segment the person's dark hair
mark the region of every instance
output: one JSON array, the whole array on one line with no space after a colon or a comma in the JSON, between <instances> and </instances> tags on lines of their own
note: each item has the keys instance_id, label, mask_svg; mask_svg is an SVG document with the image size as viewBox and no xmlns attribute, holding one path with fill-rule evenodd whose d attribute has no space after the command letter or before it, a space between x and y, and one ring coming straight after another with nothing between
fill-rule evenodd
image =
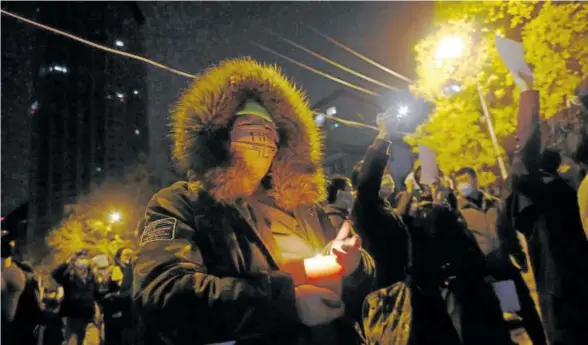
<instances>
[{"instance_id":1,"label":"person's dark hair","mask_svg":"<svg viewBox=\"0 0 588 345\"><path fill-rule=\"evenodd\" d=\"M469 167L465 167L460 169L455 173L455 177L461 176L465 174L466 174L472 177L473 178L477 178L477 174L473 168Z\"/></svg>"},{"instance_id":2,"label":"person's dark hair","mask_svg":"<svg viewBox=\"0 0 588 345\"><path fill-rule=\"evenodd\" d=\"M330 179L329 184L327 188L327 202L330 204L335 203L336 201L337 194L339 190L344 190L348 185L349 181L347 177L343 175L337 174Z\"/></svg>"},{"instance_id":3,"label":"person's dark hair","mask_svg":"<svg viewBox=\"0 0 588 345\"><path fill-rule=\"evenodd\" d=\"M541 154L540 161L540 168L544 171L551 174L556 174L559 167L561 163L561 158L560 154L556 151L551 150L547 149Z\"/></svg>"},{"instance_id":4,"label":"person's dark hair","mask_svg":"<svg viewBox=\"0 0 588 345\"><path fill-rule=\"evenodd\" d=\"M358 162L354 165L353 170L351 176L351 182L353 189L356 189L358 184L359 175L364 162L363 160Z\"/></svg>"},{"instance_id":5,"label":"person's dark hair","mask_svg":"<svg viewBox=\"0 0 588 345\"><path fill-rule=\"evenodd\" d=\"M121 259L122 253L125 249L130 249L126 247L120 247L115 254L114 259L115 264L118 266L123 266Z\"/></svg>"}]
</instances>

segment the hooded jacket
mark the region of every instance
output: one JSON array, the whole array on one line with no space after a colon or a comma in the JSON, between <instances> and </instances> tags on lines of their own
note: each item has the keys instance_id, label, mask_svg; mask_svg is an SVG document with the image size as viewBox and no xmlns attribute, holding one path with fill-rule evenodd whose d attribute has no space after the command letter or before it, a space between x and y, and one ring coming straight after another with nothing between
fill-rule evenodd
<instances>
[{"instance_id":1,"label":"hooded jacket","mask_svg":"<svg viewBox=\"0 0 588 345\"><path fill-rule=\"evenodd\" d=\"M265 66L249 59L238 59L224 62L204 72L183 95L172 114L173 154L179 165L187 173L188 181L179 182L156 193L148 205L143 220L139 226L139 250L134 266L133 297L139 318L139 344L205 344L233 341L258 344L306 344L304 336L313 332L299 323L296 309L293 279L290 274L280 271L271 231L262 219L257 219L245 199L255 191L243 180L243 167L233 164L229 150L229 134L236 112L247 99L256 99L271 115L280 137L279 146L268 176L268 193L280 208L292 213L318 253L337 235L323 210L317 206L325 197L325 179L321 165L320 138L305 96L274 67ZM344 279L343 298L347 310L360 309L363 298L371 287L374 271L372 259L364 252L362 263L355 273Z\"/></svg>"}]
</instances>

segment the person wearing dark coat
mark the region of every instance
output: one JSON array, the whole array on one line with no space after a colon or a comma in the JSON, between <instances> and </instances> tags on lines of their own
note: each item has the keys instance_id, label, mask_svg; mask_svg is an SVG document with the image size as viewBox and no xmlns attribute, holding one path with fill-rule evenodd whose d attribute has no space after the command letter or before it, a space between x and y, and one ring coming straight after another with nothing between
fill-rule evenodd
<instances>
[{"instance_id":1,"label":"person wearing dark coat","mask_svg":"<svg viewBox=\"0 0 588 345\"><path fill-rule=\"evenodd\" d=\"M66 262L57 267L52 273L52 277L57 283L63 287L64 293L64 297L60 309L60 315L65 319L65 336L66 344L71 345L83 345L88 325L95 320L96 306L96 302L99 297L98 283L90 267L87 255L87 251L83 250L75 254Z\"/></svg>"},{"instance_id":2,"label":"person wearing dark coat","mask_svg":"<svg viewBox=\"0 0 588 345\"><path fill-rule=\"evenodd\" d=\"M62 345L64 339L63 334L63 321L60 315L59 309L60 311L61 296L59 296L59 289L49 288L45 288L43 299L44 308L43 319L44 328L38 345Z\"/></svg>"},{"instance_id":3,"label":"person wearing dark coat","mask_svg":"<svg viewBox=\"0 0 588 345\"><path fill-rule=\"evenodd\" d=\"M14 237L7 231L3 230L1 240L2 246L1 250L2 258L1 276L2 284L2 301L1 306L2 312L1 343L7 345L36 344L38 335L42 325L44 308L42 303L39 283L33 269L27 264L14 260L13 255L15 244Z\"/></svg>"},{"instance_id":4,"label":"person wearing dark coat","mask_svg":"<svg viewBox=\"0 0 588 345\"><path fill-rule=\"evenodd\" d=\"M132 251L128 248L121 248L117 250L114 258L115 266L111 275L106 282L106 292L101 298L100 305L101 303L104 319L104 329L105 333L104 340L104 345L133 345L133 318L131 304L132 274L132 265L131 261Z\"/></svg>"},{"instance_id":5,"label":"person wearing dark coat","mask_svg":"<svg viewBox=\"0 0 588 345\"><path fill-rule=\"evenodd\" d=\"M434 345L439 344L512 345L507 325L503 318L499 302L491 286L485 281L488 271L484 257L473 236L467 229L463 218L459 212L457 198L450 189L439 183L428 185L421 183L421 170L418 166L413 173L414 180L407 185L407 191L400 193L397 210L407 228L410 240L409 259L406 277L399 283L371 294L366 300L364 312L375 306L374 315L386 315L394 320L382 320L389 323L382 335L367 329L364 321L364 330L372 341L380 340L380 344ZM376 304L379 299L385 301L380 308ZM410 329L402 331L401 326Z\"/></svg>"},{"instance_id":6,"label":"person wearing dark coat","mask_svg":"<svg viewBox=\"0 0 588 345\"><path fill-rule=\"evenodd\" d=\"M588 255L588 241L584 233L575 190L556 174L561 161L559 153L548 150L541 151L542 141L538 126L539 114L539 93L532 89L532 77L525 77L529 90L521 93L519 118L530 118L535 128L530 136L515 155L512 166L512 183L513 195L511 204L514 227L524 234L527 240L530 259L536 282L541 312L548 342L554 345L573 345L588 344Z\"/></svg>"},{"instance_id":7,"label":"person wearing dark coat","mask_svg":"<svg viewBox=\"0 0 588 345\"><path fill-rule=\"evenodd\" d=\"M343 175L336 175L331 178L327 187L327 199L324 209L331 222L335 228L340 228L345 220L349 218L354 202L354 197L352 193L352 187L348 178Z\"/></svg>"},{"instance_id":8,"label":"person wearing dark coat","mask_svg":"<svg viewBox=\"0 0 588 345\"><path fill-rule=\"evenodd\" d=\"M382 180L390 155L391 142L387 140L388 134L383 121L378 121L380 130L372 145L368 146L363 161L355 166L352 181L356 196L356 200L353 207L352 216L353 223L362 240L364 247L373 257L376 264L377 289L386 287L404 279L408 262L409 235L406 227L399 216L395 213L388 201L382 198L380 191Z\"/></svg>"},{"instance_id":9,"label":"person wearing dark coat","mask_svg":"<svg viewBox=\"0 0 588 345\"><path fill-rule=\"evenodd\" d=\"M516 313L522 318L524 327L534 345L547 345L543 327L536 307L529 290L519 270L527 271L526 255L517 237L516 230L505 221L505 216L506 209L504 203L497 199L488 195L479 189L477 174L472 168L463 168L455 174L455 180L457 185L459 210L465 221L468 229L474 236L481 250L485 256L489 274L497 281L513 280L522 310ZM521 270L511 263L511 257L517 263Z\"/></svg>"},{"instance_id":10,"label":"person wearing dark coat","mask_svg":"<svg viewBox=\"0 0 588 345\"><path fill-rule=\"evenodd\" d=\"M186 345L219 343L235 341L239 344L356 344L353 315L359 312L363 300L372 287L374 274L373 260L361 247L361 243L346 221L340 230L335 229L319 204L324 201L326 181L323 173L320 135L304 95L274 67L267 66L250 59L237 59L223 62L200 75L179 101L173 114L174 156L187 175L188 181L179 182L156 193L147 206L144 218L139 226L138 252L133 267L133 299L140 321L138 342L147 345ZM305 260L318 254L329 255L328 268L332 268L332 285L321 279L307 279L311 262Z\"/></svg>"}]
</instances>

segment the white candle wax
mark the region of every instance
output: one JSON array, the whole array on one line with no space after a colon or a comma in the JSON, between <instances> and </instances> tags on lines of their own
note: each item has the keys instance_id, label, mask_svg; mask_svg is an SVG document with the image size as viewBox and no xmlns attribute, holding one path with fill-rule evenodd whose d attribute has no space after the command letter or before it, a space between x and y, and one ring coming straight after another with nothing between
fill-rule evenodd
<instances>
[{"instance_id":1,"label":"white candle wax","mask_svg":"<svg viewBox=\"0 0 588 345\"><path fill-rule=\"evenodd\" d=\"M317 255L317 256L305 259L304 262L305 271L308 282L314 285L329 289L339 296L342 296L342 279L343 267L336 261L336 257L331 255L327 256Z\"/></svg>"},{"instance_id":2,"label":"white candle wax","mask_svg":"<svg viewBox=\"0 0 588 345\"><path fill-rule=\"evenodd\" d=\"M308 279L311 280L325 278L330 278L337 277L341 276L343 269L341 265L336 261L336 257L331 255L327 256L317 255L317 256L305 259L304 262L305 272Z\"/></svg>"}]
</instances>

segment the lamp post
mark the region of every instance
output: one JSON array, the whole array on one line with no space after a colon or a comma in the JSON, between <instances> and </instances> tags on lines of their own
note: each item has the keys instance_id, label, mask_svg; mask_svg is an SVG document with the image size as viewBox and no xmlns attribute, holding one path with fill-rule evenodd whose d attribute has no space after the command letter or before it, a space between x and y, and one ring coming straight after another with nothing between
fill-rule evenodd
<instances>
[{"instance_id":1,"label":"lamp post","mask_svg":"<svg viewBox=\"0 0 588 345\"><path fill-rule=\"evenodd\" d=\"M113 224L119 222L121 219L121 214L118 212L113 212L109 215L110 223Z\"/></svg>"}]
</instances>

